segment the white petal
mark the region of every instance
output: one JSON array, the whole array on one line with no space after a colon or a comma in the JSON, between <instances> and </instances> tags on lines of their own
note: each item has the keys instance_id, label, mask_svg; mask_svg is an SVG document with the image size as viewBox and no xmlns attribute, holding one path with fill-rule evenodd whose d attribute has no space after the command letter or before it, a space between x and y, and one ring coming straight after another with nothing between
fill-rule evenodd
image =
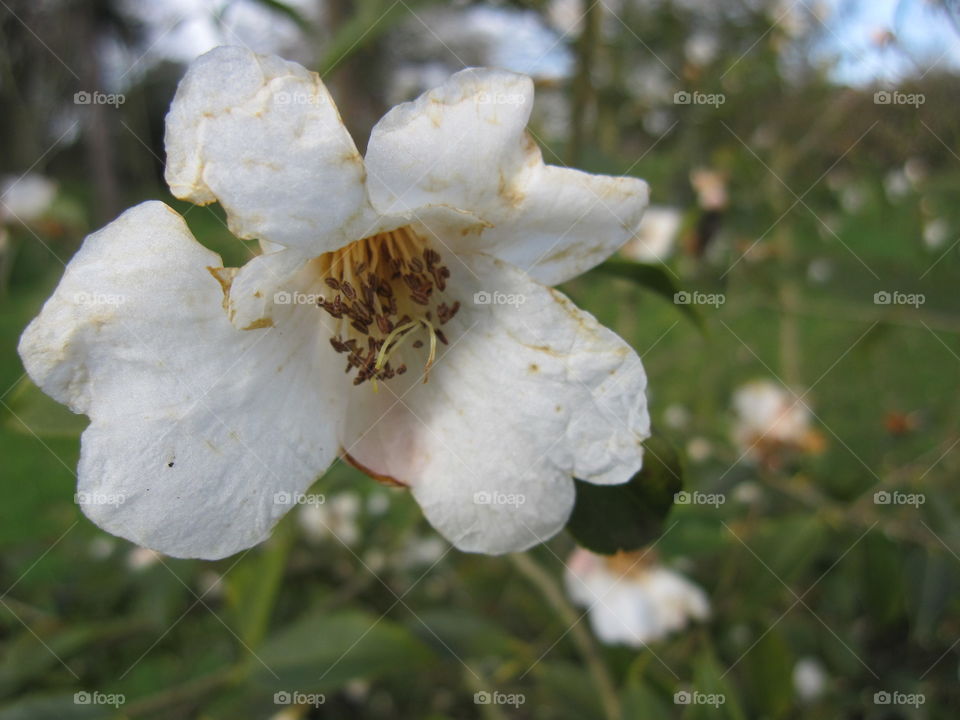
<instances>
[{"instance_id":1,"label":"white petal","mask_svg":"<svg viewBox=\"0 0 960 720\"><path fill-rule=\"evenodd\" d=\"M368 212L362 160L328 92L318 76L298 65L273 56L258 55L239 47L219 47L195 60L181 82L167 117L166 143L167 157L166 179L174 195L203 205L218 200L226 210L230 228L236 235L304 249L315 255L338 248L353 238L349 225Z\"/></svg>"},{"instance_id":2,"label":"white petal","mask_svg":"<svg viewBox=\"0 0 960 720\"><path fill-rule=\"evenodd\" d=\"M574 500L573 476L596 483L622 483L641 467L642 442L649 434L644 371L635 353L618 337L557 292L544 288L504 262L484 256L446 260L452 275L448 283L462 303L461 311L442 328L449 338L424 385L413 372L386 383L378 395L361 385L351 404L352 433L360 440L343 443L353 457L369 469L409 485L430 522L461 550L500 553L525 549L554 535L566 522ZM410 350L406 345L402 359L412 371L423 366L423 351ZM500 304L512 297L518 304Z\"/></svg>"},{"instance_id":3,"label":"white petal","mask_svg":"<svg viewBox=\"0 0 960 720\"><path fill-rule=\"evenodd\" d=\"M496 202L501 181L506 182L519 170L524 158L517 152L532 107L533 83L528 77L505 71L470 68L454 74L443 86L426 93L416 100L396 106L382 118L372 130L366 157L370 198L375 208L382 213L400 213L431 205L443 205L465 211L486 207Z\"/></svg>"},{"instance_id":4,"label":"white petal","mask_svg":"<svg viewBox=\"0 0 960 720\"><path fill-rule=\"evenodd\" d=\"M544 164L540 150L525 131L533 100L533 84L527 77L502 71L469 69L453 75L445 85L389 112L372 131L366 158L371 202L379 212L410 212L431 206L447 206L477 217L477 234L463 236L452 249L489 253L513 263L545 284L556 284L588 270L606 258L636 234L648 197L647 185L637 178L600 176Z\"/></svg>"},{"instance_id":5,"label":"white petal","mask_svg":"<svg viewBox=\"0 0 960 720\"><path fill-rule=\"evenodd\" d=\"M82 438L78 488L84 513L106 530L169 555L217 558L242 550L266 538L275 522L291 507L275 494L303 492L334 458L338 448L336 423L343 411L327 388L334 387L327 368L320 366L313 312L287 316L285 326L245 332L231 326L222 307L222 291L208 269L220 267L220 258L194 241L181 217L161 203L151 202L135 207L89 238L70 263L54 295L22 336L19 351L30 375L45 392L93 420Z\"/></svg>"}]
</instances>

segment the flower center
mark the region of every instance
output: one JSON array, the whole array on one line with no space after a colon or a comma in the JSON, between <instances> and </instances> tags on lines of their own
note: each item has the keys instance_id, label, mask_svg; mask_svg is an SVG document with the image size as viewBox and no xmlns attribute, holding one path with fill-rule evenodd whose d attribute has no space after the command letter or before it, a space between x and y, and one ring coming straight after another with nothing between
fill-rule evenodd
<instances>
[{"instance_id":1,"label":"flower center","mask_svg":"<svg viewBox=\"0 0 960 720\"><path fill-rule=\"evenodd\" d=\"M449 344L441 327L454 317L460 306L459 301L450 305L436 297L445 291L450 272L441 262L442 256L408 225L391 231L367 237L314 259L315 269L332 292L318 301L318 306L337 321L336 331L329 341L336 351L347 356L346 372L357 371L353 383L358 386L369 379L377 390L377 380L387 380L407 372L406 364L398 360L400 348L414 337L411 348L421 350L429 342L429 349L424 351L424 383L428 380L430 368L436 356L437 343Z\"/></svg>"}]
</instances>

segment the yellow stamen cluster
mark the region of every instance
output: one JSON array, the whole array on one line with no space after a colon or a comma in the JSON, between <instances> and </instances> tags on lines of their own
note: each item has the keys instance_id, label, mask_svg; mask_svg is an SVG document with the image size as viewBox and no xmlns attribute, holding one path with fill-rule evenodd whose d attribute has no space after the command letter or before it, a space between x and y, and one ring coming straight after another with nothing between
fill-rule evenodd
<instances>
[{"instance_id":1,"label":"yellow stamen cluster","mask_svg":"<svg viewBox=\"0 0 960 720\"><path fill-rule=\"evenodd\" d=\"M347 355L346 373L356 369L355 386L371 379L375 390L377 380L387 380L407 371L406 364L392 366L390 360L405 341L422 328L429 333L430 347L424 370L424 382L436 357L437 341L447 344L448 340L440 327L454 317L460 306L459 301L449 305L445 302L435 303L436 296L445 290L450 271L441 261L442 257L408 226L402 228L361 239L340 250L322 255L313 261L315 270L334 294L319 301L317 305L338 322L337 331L330 341L337 352ZM416 340L411 347L423 348L423 340Z\"/></svg>"}]
</instances>

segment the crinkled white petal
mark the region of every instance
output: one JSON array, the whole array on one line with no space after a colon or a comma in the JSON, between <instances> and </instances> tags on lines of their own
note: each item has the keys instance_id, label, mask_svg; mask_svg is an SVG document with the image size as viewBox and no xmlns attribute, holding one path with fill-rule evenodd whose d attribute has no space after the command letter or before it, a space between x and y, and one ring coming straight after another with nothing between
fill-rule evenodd
<instances>
[{"instance_id":1,"label":"crinkled white petal","mask_svg":"<svg viewBox=\"0 0 960 720\"><path fill-rule=\"evenodd\" d=\"M466 252L481 251L510 261L544 284L556 284L582 273L605 259L636 234L648 197L647 185L637 178L600 176L544 164L540 150L525 131L533 100L533 85L528 77L504 71L472 68L453 75L446 84L390 111L372 131L366 157L371 204L380 212L413 212L429 206L448 206L477 217L476 232L459 238L452 248Z\"/></svg>"},{"instance_id":2,"label":"crinkled white petal","mask_svg":"<svg viewBox=\"0 0 960 720\"><path fill-rule=\"evenodd\" d=\"M255 238L319 254L352 241L353 225L370 213L365 191L363 162L329 94L318 75L274 56L257 55L241 47L219 47L194 60L179 86L166 121L167 181L174 195L203 205L218 200L226 211L230 229L241 238Z\"/></svg>"},{"instance_id":3,"label":"crinkled white petal","mask_svg":"<svg viewBox=\"0 0 960 720\"><path fill-rule=\"evenodd\" d=\"M643 440L649 435L643 364L625 342L557 292L539 285L505 262L479 255L444 259L451 272L449 299L463 303L459 313L443 327L451 345L441 346L427 383L418 382L426 351L404 347L402 358L411 372L383 384L379 394L362 385L352 394L348 432L343 444L352 457L371 470L410 486L430 522L459 549L493 554L521 550L547 539L563 527L574 504L573 476L596 483L625 483L641 466Z\"/></svg>"},{"instance_id":4,"label":"crinkled white petal","mask_svg":"<svg viewBox=\"0 0 960 720\"><path fill-rule=\"evenodd\" d=\"M208 268L219 268L220 258L194 241L181 217L160 202L148 202L129 210L104 229L90 236L70 263L56 291L22 336L19 350L29 375L47 394L92 418L82 438L78 491L83 511L103 529L172 556L220 558L261 542L289 506L276 496L304 491L330 463L338 451L337 424L343 410L332 388L337 387L317 348L327 341L315 331L314 312L291 312L278 327L244 332L230 324L222 307L223 293Z\"/></svg>"}]
</instances>

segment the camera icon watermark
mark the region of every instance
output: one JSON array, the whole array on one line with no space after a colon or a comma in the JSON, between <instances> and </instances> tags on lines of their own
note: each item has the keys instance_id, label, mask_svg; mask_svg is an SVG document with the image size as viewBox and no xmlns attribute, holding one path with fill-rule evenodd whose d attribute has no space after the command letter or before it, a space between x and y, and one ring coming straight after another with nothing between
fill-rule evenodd
<instances>
[{"instance_id":1,"label":"camera icon watermark","mask_svg":"<svg viewBox=\"0 0 960 720\"><path fill-rule=\"evenodd\" d=\"M497 691L479 691L474 694L474 704L481 705L508 705L517 708L525 703L525 695L521 693L505 693Z\"/></svg>"},{"instance_id":2,"label":"camera icon watermark","mask_svg":"<svg viewBox=\"0 0 960 720\"><path fill-rule=\"evenodd\" d=\"M891 91L887 90L881 90L874 93L874 104L879 105L908 105L917 108L921 105L925 104L926 99L924 93L906 93L895 90Z\"/></svg>"},{"instance_id":3,"label":"camera icon watermark","mask_svg":"<svg viewBox=\"0 0 960 720\"><path fill-rule=\"evenodd\" d=\"M75 705L101 705L110 706L117 708L126 702L125 695L121 693L104 693L97 691L79 691L74 694L73 701Z\"/></svg>"},{"instance_id":4,"label":"camera icon watermark","mask_svg":"<svg viewBox=\"0 0 960 720\"><path fill-rule=\"evenodd\" d=\"M94 306L99 305L118 306L123 304L127 301L127 297L121 294L77 292L73 296L73 301L79 305L87 305Z\"/></svg>"},{"instance_id":5,"label":"camera icon watermark","mask_svg":"<svg viewBox=\"0 0 960 720\"><path fill-rule=\"evenodd\" d=\"M301 106L314 105L320 105L323 101L320 95L304 92L295 92L281 91L273 94L273 100L274 104L282 106L301 105Z\"/></svg>"},{"instance_id":6,"label":"camera icon watermark","mask_svg":"<svg viewBox=\"0 0 960 720\"><path fill-rule=\"evenodd\" d=\"M879 291L874 294L873 299L874 304L879 305L908 305L917 308L925 303L925 295L921 293L906 293L894 290L895 291Z\"/></svg>"},{"instance_id":7,"label":"camera icon watermark","mask_svg":"<svg viewBox=\"0 0 960 720\"><path fill-rule=\"evenodd\" d=\"M485 291L479 291L474 293L473 300L475 305L511 305L518 308L526 302L527 298L524 294L507 293L496 291L491 292Z\"/></svg>"},{"instance_id":8,"label":"camera icon watermark","mask_svg":"<svg viewBox=\"0 0 960 720\"><path fill-rule=\"evenodd\" d=\"M717 509L726 502L726 495L719 493L705 493L697 491L680 491L674 494L674 503L680 505L710 505Z\"/></svg>"},{"instance_id":9,"label":"camera icon watermark","mask_svg":"<svg viewBox=\"0 0 960 720\"><path fill-rule=\"evenodd\" d=\"M482 105L522 105L526 103L527 99L525 95L521 93L507 93L497 92L493 93L484 91L477 94L477 104Z\"/></svg>"},{"instance_id":10,"label":"camera icon watermark","mask_svg":"<svg viewBox=\"0 0 960 720\"><path fill-rule=\"evenodd\" d=\"M110 105L117 107L125 103L125 95L118 93L105 93L98 91L90 91L82 90L75 93L73 97L74 104L79 105Z\"/></svg>"},{"instance_id":11,"label":"camera icon watermark","mask_svg":"<svg viewBox=\"0 0 960 720\"><path fill-rule=\"evenodd\" d=\"M74 493L74 501L77 505L86 506L91 506L95 505L102 506L119 506L125 503L125 495L121 493L81 492Z\"/></svg>"},{"instance_id":12,"label":"camera icon watermark","mask_svg":"<svg viewBox=\"0 0 960 720\"><path fill-rule=\"evenodd\" d=\"M310 305L312 306L320 304L326 301L326 296L318 293L308 293L298 292L279 291L274 293L273 300L276 305Z\"/></svg>"},{"instance_id":13,"label":"camera icon watermark","mask_svg":"<svg viewBox=\"0 0 960 720\"><path fill-rule=\"evenodd\" d=\"M325 495L299 492L290 492L282 491L274 494L273 501L275 505L283 506L304 505L321 505L325 503Z\"/></svg>"},{"instance_id":14,"label":"camera icon watermark","mask_svg":"<svg viewBox=\"0 0 960 720\"><path fill-rule=\"evenodd\" d=\"M726 298L724 294L720 293L704 293L697 291L679 291L674 294L674 303L678 305L709 305L718 308L726 302Z\"/></svg>"},{"instance_id":15,"label":"camera icon watermark","mask_svg":"<svg viewBox=\"0 0 960 720\"><path fill-rule=\"evenodd\" d=\"M725 704L725 695L718 693L704 693L697 691L680 690L673 695L674 705L708 705L717 708L721 705Z\"/></svg>"},{"instance_id":16,"label":"camera icon watermark","mask_svg":"<svg viewBox=\"0 0 960 720\"><path fill-rule=\"evenodd\" d=\"M310 706L316 708L325 703L325 695L321 693L306 693L298 691L277 691L272 698L275 705L287 705Z\"/></svg>"},{"instance_id":17,"label":"camera icon watermark","mask_svg":"<svg viewBox=\"0 0 960 720\"><path fill-rule=\"evenodd\" d=\"M910 505L918 509L920 505L925 504L926 499L924 493L906 493L898 491L884 491L875 491L873 499L875 505Z\"/></svg>"},{"instance_id":18,"label":"camera icon watermark","mask_svg":"<svg viewBox=\"0 0 960 720\"><path fill-rule=\"evenodd\" d=\"M474 504L481 505L505 505L519 507L525 503L525 495L517 493L505 493L497 491L479 491L474 494L473 498Z\"/></svg>"},{"instance_id":19,"label":"camera icon watermark","mask_svg":"<svg viewBox=\"0 0 960 720\"><path fill-rule=\"evenodd\" d=\"M726 102L726 96L722 93L705 93L698 91L691 92L683 90L678 90L673 97L673 103L676 105L709 105L718 108Z\"/></svg>"},{"instance_id":20,"label":"camera icon watermark","mask_svg":"<svg viewBox=\"0 0 960 720\"><path fill-rule=\"evenodd\" d=\"M925 704L925 695L921 693L905 693L898 691L884 691L874 692L873 701L875 705L887 705L910 706L918 709L920 705Z\"/></svg>"}]
</instances>

